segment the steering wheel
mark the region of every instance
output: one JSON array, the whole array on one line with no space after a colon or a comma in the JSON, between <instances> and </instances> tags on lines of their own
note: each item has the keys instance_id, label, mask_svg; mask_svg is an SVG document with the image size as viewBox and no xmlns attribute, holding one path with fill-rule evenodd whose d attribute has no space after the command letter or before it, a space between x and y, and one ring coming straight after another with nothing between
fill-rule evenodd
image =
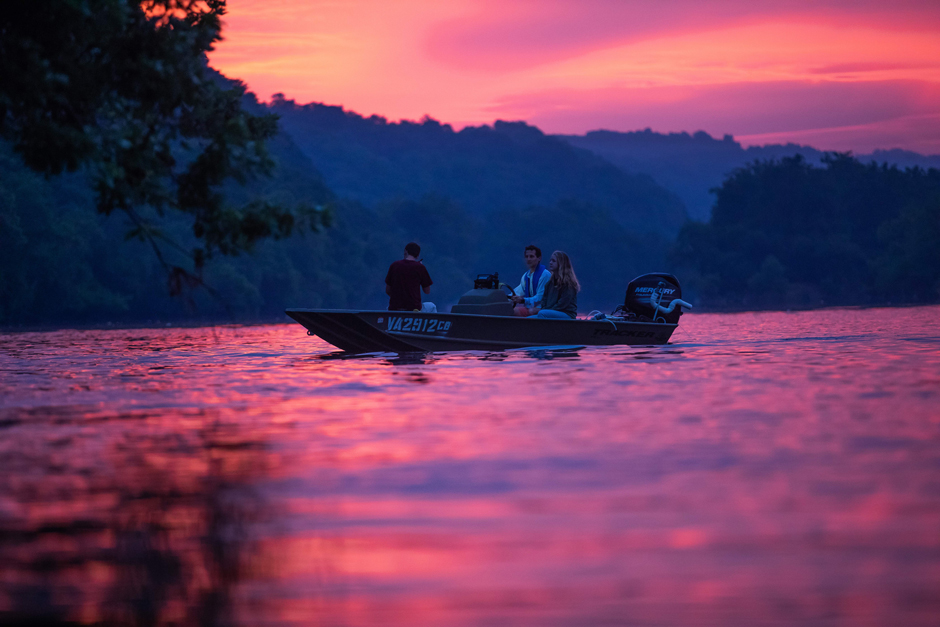
<instances>
[{"instance_id":1,"label":"steering wheel","mask_svg":"<svg viewBox=\"0 0 940 627\"><path fill-rule=\"evenodd\" d=\"M513 288L507 284L503 283L500 283L499 287L502 288L506 288L508 292L507 295L507 299L511 299L515 294Z\"/></svg>"}]
</instances>

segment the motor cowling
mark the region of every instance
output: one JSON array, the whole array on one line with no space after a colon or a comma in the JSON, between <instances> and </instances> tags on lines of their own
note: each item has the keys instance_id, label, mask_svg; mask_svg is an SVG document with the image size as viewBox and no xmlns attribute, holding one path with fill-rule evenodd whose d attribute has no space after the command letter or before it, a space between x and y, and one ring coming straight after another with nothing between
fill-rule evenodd
<instances>
[{"instance_id":1,"label":"motor cowling","mask_svg":"<svg viewBox=\"0 0 940 627\"><path fill-rule=\"evenodd\" d=\"M658 303L660 307L668 309L672 300L681 299L681 288L678 280L674 275L666 273L649 273L637 277L628 284L623 308L628 312L635 314L637 318L651 320L662 319L671 324L678 323L679 318L682 314L681 307L676 305L673 311L667 313L654 308L654 303Z\"/></svg>"}]
</instances>

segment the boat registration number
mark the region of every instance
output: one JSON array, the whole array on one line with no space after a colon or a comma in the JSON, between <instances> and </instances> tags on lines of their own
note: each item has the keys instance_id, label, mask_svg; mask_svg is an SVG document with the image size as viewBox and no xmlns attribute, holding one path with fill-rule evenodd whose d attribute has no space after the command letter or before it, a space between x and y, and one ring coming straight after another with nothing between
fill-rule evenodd
<instances>
[{"instance_id":1,"label":"boat registration number","mask_svg":"<svg viewBox=\"0 0 940 627\"><path fill-rule=\"evenodd\" d=\"M439 333L448 332L452 322L431 318L396 317L391 315L387 319L387 331L396 331L422 333Z\"/></svg>"}]
</instances>

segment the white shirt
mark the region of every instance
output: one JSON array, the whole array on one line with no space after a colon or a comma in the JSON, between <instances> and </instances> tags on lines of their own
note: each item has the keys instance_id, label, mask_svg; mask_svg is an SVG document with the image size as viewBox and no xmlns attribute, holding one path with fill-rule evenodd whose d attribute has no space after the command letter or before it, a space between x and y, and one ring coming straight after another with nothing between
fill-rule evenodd
<instances>
[{"instance_id":1,"label":"white shirt","mask_svg":"<svg viewBox=\"0 0 940 627\"><path fill-rule=\"evenodd\" d=\"M533 307L542 301L544 293L545 286L551 278L551 272L546 269L539 279L535 295L524 299L524 304L528 307ZM523 275L519 286L513 290L517 296L523 296L526 277L529 277L530 281L534 271L527 271Z\"/></svg>"}]
</instances>

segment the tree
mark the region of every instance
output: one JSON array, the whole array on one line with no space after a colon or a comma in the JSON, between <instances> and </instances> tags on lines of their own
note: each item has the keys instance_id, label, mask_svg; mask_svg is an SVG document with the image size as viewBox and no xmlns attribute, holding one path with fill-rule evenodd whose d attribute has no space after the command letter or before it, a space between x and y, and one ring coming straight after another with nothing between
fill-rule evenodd
<instances>
[{"instance_id":1,"label":"tree","mask_svg":"<svg viewBox=\"0 0 940 627\"><path fill-rule=\"evenodd\" d=\"M687 285L709 306L816 306L820 304L866 304L880 302L935 302L940 294L940 260L935 243L940 232L940 170L902 169L893 166L862 163L848 154L828 153L821 159L822 167L811 166L800 156L753 163L733 171L715 192L716 200L709 224L691 223L682 228L670 256L675 267L690 277Z\"/></svg>"},{"instance_id":2,"label":"tree","mask_svg":"<svg viewBox=\"0 0 940 627\"><path fill-rule=\"evenodd\" d=\"M241 183L269 173L274 165L264 143L278 132L276 115L253 115L242 108L245 85L217 80L207 65L206 54L219 39L226 0L37 0L10 4L0 14L0 137L10 142L29 167L47 175L84 168L94 188L99 213L123 212L133 225L127 236L149 241L169 274L171 293L201 281L197 276L207 259L215 254L234 255L250 250L259 239L287 237L296 228L317 228L328 221L328 213L319 205L289 209L258 198L237 207L227 206L220 187L229 178ZM165 259L164 245L176 246L158 227L169 211L188 215L197 244L188 252L197 275Z\"/></svg>"}]
</instances>

